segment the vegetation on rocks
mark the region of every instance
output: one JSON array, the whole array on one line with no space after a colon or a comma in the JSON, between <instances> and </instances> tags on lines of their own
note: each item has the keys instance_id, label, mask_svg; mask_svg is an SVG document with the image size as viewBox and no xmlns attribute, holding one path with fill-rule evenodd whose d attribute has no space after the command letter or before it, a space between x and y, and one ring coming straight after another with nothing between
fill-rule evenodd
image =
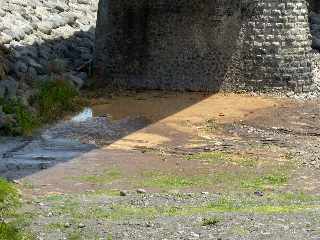
<instances>
[{"instance_id":1,"label":"vegetation on rocks","mask_svg":"<svg viewBox=\"0 0 320 240\"><path fill-rule=\"evenodd\" d=\"M5 121L3 125L0 129L1 133L5 135L30 135L34 129L38 127L42 124L56 120L68 112L79 109L80 100L77 97L79 92L69 82L62 80L50 80L40 85L36 95L33 100L32 106L28 106L18 99L0 99L0 106L2 106L2 110L5 115Z\"/></svg>"},{"instance_id":2,"label":"vegetation on rocks","mask_svg":"<svg viewBox=\"0 0 320 240\"><path fill-rule=\"evenodd\" d=\"M78 96L78 92L73 85L67 81L65 81L62 79L54 79L49 81L44 82L39 88L39 92L36 98L36 104L38 105L39 115L41 122L48 122L53 120L57 120L60 117L67 112L72 111L77 109L78 105L76 102L76 97Z\"/></svg>"},{"instance_id":3,"label":"vegetation on rocks","mask_svg":"<svg viewBox=\"0 0 320 240\"><path fill-rule=\"evenodd\" d=\"M49 75L43 79L34 79L29 87L32 88L32 92L31 97L24 93L27 96L20 96L16 95L17 89L13 90L15 94L6 94L7 89L1 90L5 92L1 95L0 93L0 135L30 135L34 129L38 127L42 124L56 120L68 112L78 110L79 105L81 104L78 97L79 93L75 84L63 74L66 70L66 65L64 61L55 58L48 66ZM0 45L0 81L8 78L8 63L7 59L10 52L6 48Z\"/></svg>"},{"instance_id":4,"label":"vegetation on rocks","mask_svg":"<svg viewBox=\"0 0 320 240\"><path fill-rule=\"evenodd\" d=\"M2 133L6 135L30 135L32 131L35 127L39 126L39 122L36 115L29 110L28 111L28 107L18 100L12 100L0 99L0 106L2 106L2 110L5 115L6 113L6 120L3 127L2 126L1 133Z\"/></svg>"}]
</instances>

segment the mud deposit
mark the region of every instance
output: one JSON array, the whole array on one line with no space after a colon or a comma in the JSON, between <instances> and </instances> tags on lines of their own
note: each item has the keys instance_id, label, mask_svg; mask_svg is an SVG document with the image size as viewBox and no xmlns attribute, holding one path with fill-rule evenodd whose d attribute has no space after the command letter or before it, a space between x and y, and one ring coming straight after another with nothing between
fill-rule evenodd
<instances>
[{"instance_id":1,"label":"mud deposit","mask_svg":"<svg viewBox=\"0 0 320 240\"><path fill-rule=\"evenodd\" d=\"M320 239L320 196L319 185L320 158L319 143L320 138L319 101L302 102L286 99L240 95L217 95L164 93L160 92L136 93L128 92L112 98L92 100L92 105L80 114L42 130L39 135L29 139L7 139L1 143L1 174L15 179L22 190L25 203L21 211L26 216L30 216L29 227L39 239L274 239Z\"/></svg>"}]
</instances>

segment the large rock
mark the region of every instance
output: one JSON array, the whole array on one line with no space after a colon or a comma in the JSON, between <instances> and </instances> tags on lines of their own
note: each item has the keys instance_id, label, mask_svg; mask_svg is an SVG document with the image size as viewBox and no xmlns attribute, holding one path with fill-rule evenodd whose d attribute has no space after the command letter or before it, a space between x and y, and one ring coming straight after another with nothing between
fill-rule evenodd
<instances>
[{"instance_id":1,"label":"large rock","mask_svg":"<svg viewBox=\"0 0 320 240\"><path fill-rule=\"evenodd\" d=\"M16 97L18 85L16 81L12 78L8 77L10 78L3 80L0 81L0 98L10 99L14 99Z\"/></svg>"}]
</instances>

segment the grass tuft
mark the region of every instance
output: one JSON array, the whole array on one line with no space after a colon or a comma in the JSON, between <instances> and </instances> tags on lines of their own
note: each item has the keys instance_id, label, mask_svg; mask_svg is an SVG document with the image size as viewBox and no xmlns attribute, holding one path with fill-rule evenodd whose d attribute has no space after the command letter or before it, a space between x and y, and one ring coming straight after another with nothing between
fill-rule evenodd
<instances>
[{"instance_id":1,"label":"grass tuft","mask_svg":"<svg viewBox=\"0 0 320 240\"><path fill-rule=\"evenodd\" d=\"M0 240L21 240L23 239L21 234L19 230L17 229L15 225L11 224L3 223L4 222L0 223Z\"/></svg>"},{"instance_id":2,"label":"grass tuft","mask_svg":"<svg viewBox=\"0 0 320 240\"><path fill-rule=\"evenodd\" d=\"M175 174L169 173L165 173L154 171L147 171L149 172L145 172L141 175L143 176L143 180L139 185L146 187L158 188L164 190L170 190L195 186L202 186L208 184L208 177L204 175L194 176L183 176Z\"/></svg>"},{"instance_id":3,"label":"grass tuft","mask_svg":"<svg viewBox=\"0 0 320 240\"><path fill-rule=\"evenodd\" d=\"M79 93L73 85L67 81L63 80L49 80L38 86L38 94L34 97L32 102L36 113L30 111L28 106L24 105L20 100L10 100L0 99L0 106L2 106L2 110L6 115L6 120L4 126L0 129L0 133L4 135L11 135L15 136L20 135L31 135L34 129L38 128L42 124L54 121L59 119L67 113L74 111L78 111L84 105L84 101L79 97Z\"/></svg>"},{"instance_id":4,"label":"grass tuft","mask_svg":"<svg viewBox=\"0 0 320 240\"><path fill-rule=\"evenodd\" d=\"M138 206L134 204L124 203L109 205L96 205L96 201L100 199L94 196L82 195L77 197L67 196L63 199L56 199L50 202L50 211L59 216L68 218L72 222L81 222L99 219L105 221L123 221L135 219L153 219L158 217L191 216L203 216L202 226L214 226L221 222L221 214L226 212L265 214L284 214L298 212L303 212L320 209L318 197L297 193L299 194L291 193L290 195L279 193L275 194L267 194L262 198L258 198L252 195L223 195L211 202L208 202L198 206L193 205L173 206L164 205ZM64 228L58 221L56 224L51 225L52 228ZM80 207L84 199L86 203L85 207ZM212 214L218 215L211 217L207 216Z\"/></svg>"},{"instance_id":5,"label":"grass tuft","mask_svg":"<svg viewBox=\"0 0 320 240\"><path fill-rule=\"evenodd\" d=\"M26 224L26 219L21 216L16 214L16 208L20 206L20 195L18 191L14 185L0 178L0 240L29 240L34 239L33 235L23 231Z\"/></svg>"},{"instance_id":6,"label":"grass tuft","mask_svg":"<svg viewBox=\"0 0 320 240\"><path fill-rule=\"evenodd\" d=\"M121 174L120 170L114 168L104 171L102 174L98 175L91 175L76 177L75 179L80 181L92 183L97 184L107 184L112 182L121 178L122 174Z\"/></svg>"},{"instance_id":7,"label":"grass tuft","mask_svg":"<svg viewBox=\"0 0 320 240\"><path fill-rule=\"evenodd\" d=\"M27 109L27 107L18 100L8 100L0 99L0 104L2 107L2 111L6 114L8 115L5 123L1 130L1 133L7 135L11 135L15 136L20 135L29 135L32 133L33 129L39 126L39 122L37 116ZM12 118L9 117L11 114Z\"/></svg>"},{"instance_id":8,"label":"grass tuft","mask_svg":"<svg viewBox=\"0 0 320 240\"><path fill-rule=\"evenodd\" d=\"M268 186L272 186L275 187L283 185L287 183L288 181L288 176L284 173L274 173L272 174L268 174L264 176L258 177L254 179L246 179L241 181L241 187L246 188L259 189L263 189Z\"/></svg>"},{"instance_id":9,"label":"grass tuft","mask_svg":"<svg viewBox=\"0 0 320 240\"><path fill-rule=\"evenodd\" d=\"M39 110L39 116L42 122L48 122L59 119L67 112L74 111L79 109L79 105L77 104L76 99L79 94L75 87L67 81L61 80L50 80L52 81L47 81L42 84L39 88L39 92L36 98L36 102L38 106Z\"/></svg>"},{"instance_id":10,"label":"grass tuft","mask_svg":"<svg viewBox=\"0 0 320 240\"><path fill-rule=\"evenodd\" d=\"M0 178L0 220L4 218L13 213L20 203L19 198L18 190L10 183L9 183L3 179Z\"/></svg>"},{"instance_id":11,"label":"grass tuft","mask_svg":"<svg viewBox=\"0 0 320 240\"><path fill-rule=\"evenodd\" d=\"M202 221L202 226L216 226L220 221L221 220L216 217L211 217L209 218L204 218Z\"/></svg>"},{"instance_id":12,"label":"grass tuft","mask_svg":"<svg viewBox=\"0 0 320 240\"><path fill-rule=\"evenodd\" d=\"M257 159L249 158L251 157L242 156L235 154L228 153L220 151L213 151L211 152L202 152L187 156L185 160L197 160L215 164L220 164L225 163L232 164L244 167L255 167L257 164Z\"/></svg>"}]
</instances>

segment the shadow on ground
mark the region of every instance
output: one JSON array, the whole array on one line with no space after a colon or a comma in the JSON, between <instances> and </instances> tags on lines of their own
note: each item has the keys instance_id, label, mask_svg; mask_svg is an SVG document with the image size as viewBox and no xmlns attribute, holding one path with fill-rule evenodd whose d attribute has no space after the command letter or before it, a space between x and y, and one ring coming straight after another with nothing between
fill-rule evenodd
<instances>
[{"instance_id":1,"label":"shadow on ground","mask_svg":"<svg viewBox=\"0 0 320 240\"><path fill-rule=\"evenodd\" d=\"M162 120L206 99L210 95L201 93L197 94L156 92L142 94L130 92L121 96L117 96L112 99L104 99L105 104L94 105L94 109L87 109L82 113L74 118L60 122L51 126L44 127L39 133L27 138L16 138L2 137L0 140L0 155L1 153L0 168L1 176L11 179L15 179L23 177L54 166L59 163L67 162L95 149L105 147L133 133ZM149 112L147 117L144 115Z\"/></svg>"}]
</instances>

